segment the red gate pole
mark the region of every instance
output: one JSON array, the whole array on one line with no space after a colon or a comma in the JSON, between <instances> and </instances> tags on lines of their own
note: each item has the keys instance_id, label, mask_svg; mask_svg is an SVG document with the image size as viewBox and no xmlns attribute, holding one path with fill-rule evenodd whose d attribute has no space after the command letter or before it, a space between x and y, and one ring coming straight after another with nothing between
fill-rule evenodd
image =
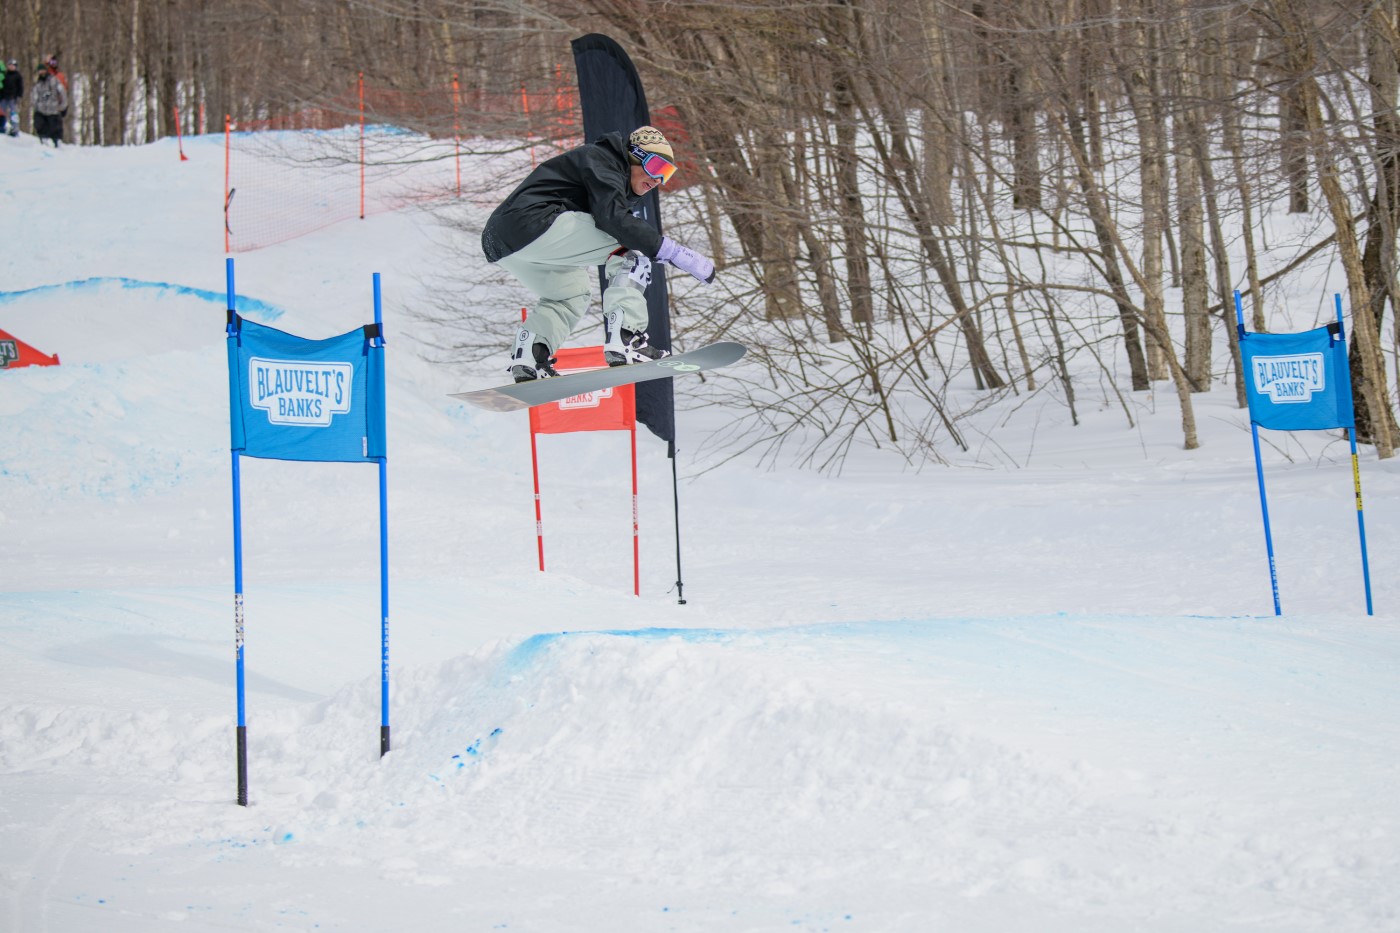
<instances>
[{"instance_id":1,"label":"red gate pole","mask_svg":"<svg viewBox=\"0 0 1400 933\"><path fill-rule=\"evenodd\" d=\"M537 437L534 418L529 418L533 482L533 492L537 538L538 563L541 573L545 570L541 497L537 450ZM528 308L521 307L521 318L522 322L527 318Z\"/></svg>"},{"instance_id":2,"label":"red gate pole","mask_svg":"<svg viewBox=\"0 0 1400 933\"><path fill-rule=\"evenodd\" d=\"M639 541L638 505L638 479L636 429L634 420L630 430L632 479L632 535L634 566L634 596L640 596Z\"/></svg>"},{"instance_id":3,"label":"red gate pole","mask_svg":"<svg viewBox=\"0 0 1400 933\"><path fill-rule=\"evenodd\" d=\"M530 424L530 437L534 491L534 501L538 556L538 565L541 572L545 572L544 553L543 530L541 508L541 500L536 438L537 437L533 423Z\"/></svg>"}]
</instances>

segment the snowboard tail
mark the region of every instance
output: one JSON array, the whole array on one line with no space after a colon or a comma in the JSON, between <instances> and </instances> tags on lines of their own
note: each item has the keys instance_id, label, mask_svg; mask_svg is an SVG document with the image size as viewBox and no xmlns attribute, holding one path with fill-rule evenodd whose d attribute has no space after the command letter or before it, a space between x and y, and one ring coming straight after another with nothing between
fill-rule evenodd
<instances>
[{"instance_id":1,"label":"snowboard tail","mask_svg":"<svg viewBox=\"0 0 1400 933\"><path fill-rule=\"evenodd\" d=\"M482 409L494 411L515 411L613 387L714 369L737 362L747 351L743 345L733 342L718 342L695 350L652 361L585 371L554 377L453 394L449 397L460 399Z\"/></svg>"}]
</instances>

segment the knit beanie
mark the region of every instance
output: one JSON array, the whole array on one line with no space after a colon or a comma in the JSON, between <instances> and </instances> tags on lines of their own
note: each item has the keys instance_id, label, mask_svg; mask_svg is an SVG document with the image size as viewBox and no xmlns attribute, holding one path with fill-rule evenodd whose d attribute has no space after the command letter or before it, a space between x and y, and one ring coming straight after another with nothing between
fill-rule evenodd
<instances>
[{"instance_id":1,"label":"knit beanie","mask_svg":"<svg viewBox=\"0 0 1400 933\"><path fill-rule=\"evenodd\" d=\"M674 162L674 157L672 148L660 131L653 126L647 125L638 128L632 132L629 138L629 148L634 147L639 148L644 151L662 156L668 160ZM632 162L639 164L640 160L634 156L630 156Z\"/></svg>"}]
</instances>

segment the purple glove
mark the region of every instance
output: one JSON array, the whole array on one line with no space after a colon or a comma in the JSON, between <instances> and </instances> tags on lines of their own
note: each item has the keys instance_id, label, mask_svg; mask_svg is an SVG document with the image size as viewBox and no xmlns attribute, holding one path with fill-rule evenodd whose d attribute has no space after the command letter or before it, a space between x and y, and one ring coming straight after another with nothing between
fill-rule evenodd
<instances>
[{"instance_id":1,"label":"purple glove","mask_svg":"<svg viewBox=\"0 0 1400 933\"><path fill-rule=\"evenodd\" d=\"M656 257L658 261L670 264L690 274L699 281L708 284L713 281L715 274L714 262L702 255L679 244L664 235Z\"/></svg>"}]
</instances>

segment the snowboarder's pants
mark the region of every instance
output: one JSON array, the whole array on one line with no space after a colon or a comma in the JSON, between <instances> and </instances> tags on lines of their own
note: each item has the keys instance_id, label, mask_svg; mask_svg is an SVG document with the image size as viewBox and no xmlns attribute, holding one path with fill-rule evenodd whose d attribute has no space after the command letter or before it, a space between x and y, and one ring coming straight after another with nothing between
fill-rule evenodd
<instances>
[{"instance_id":1,"label":"snowboarder's pants","mask_svg":"<svg viewBox=\"0 0 1400 933\"><path fill-rule=\"evenodd\" d=\"M528 245L497 262L539 298L523 324L554 352L566 341L588 308L590 297L590 281L596 278L596 267L603 264L608 280L632 261L613 253L621 248L616 240L597 228L591 216L580 212L566 212L559 215L548 230ZM603 295L603 312L620 311L622 328L636 332L647 331L649 316L644 292L628 284L606 288Z\"/></svg>"}]
</instances>

